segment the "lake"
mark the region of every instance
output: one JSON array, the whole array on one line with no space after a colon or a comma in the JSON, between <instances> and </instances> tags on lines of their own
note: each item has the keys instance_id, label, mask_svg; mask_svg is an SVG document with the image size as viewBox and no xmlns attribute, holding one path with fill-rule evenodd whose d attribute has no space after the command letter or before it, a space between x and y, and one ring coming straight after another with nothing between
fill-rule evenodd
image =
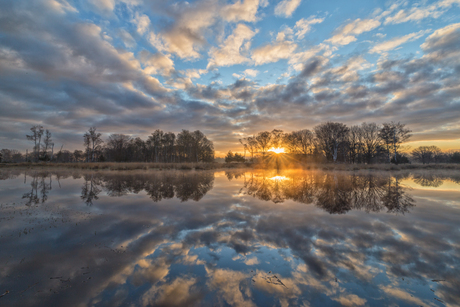
<instances>
[{"instance_id":1,"label":"lake","mask_svg":"<svg viewBox=\"0 0 460 307\"><path fill-rule=\"evenodd\" d=\"M0 305L5 306L460 306L460 174L445 172L383 172L271 171L244 170L234 171L112 171L26 170L2 169L0 173Z\"/></svg>"}]
</instances>

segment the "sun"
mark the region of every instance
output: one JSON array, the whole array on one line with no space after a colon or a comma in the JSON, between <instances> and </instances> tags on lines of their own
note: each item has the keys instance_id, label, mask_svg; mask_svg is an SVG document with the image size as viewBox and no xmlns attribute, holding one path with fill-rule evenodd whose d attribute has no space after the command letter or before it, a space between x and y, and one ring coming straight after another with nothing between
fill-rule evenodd
<instances>
[{"instance_id":1,"label":"sun","mask_svg":"<svg viewBox=\"0 0 460 307\"><path fill-rule=\"evenodd\" d=\"M284 153L285 151L285 149L283 148L275 148L273 147L267 151L275 153L277 154Z\"/></svg>"}]
</instances>

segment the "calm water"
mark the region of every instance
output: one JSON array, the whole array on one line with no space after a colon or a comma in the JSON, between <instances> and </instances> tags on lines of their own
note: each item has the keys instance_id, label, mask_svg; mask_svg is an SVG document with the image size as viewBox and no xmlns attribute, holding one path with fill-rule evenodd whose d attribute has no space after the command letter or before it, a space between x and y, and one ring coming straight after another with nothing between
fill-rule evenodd
<instances>
[{"instance_id":1,"label":"calm water","mask_svg":"<svg viewBox=\"0 0 460 307\"><path fill-rule=\"evenodd\" d=\"M315 171L197 172L192 171L120 172L72 172L8 171L2 170L0 177L0 305L7 306L341 306L460 306L460 174L451 173L375 174L332 173Z\"/></svg>"}]
</instances>

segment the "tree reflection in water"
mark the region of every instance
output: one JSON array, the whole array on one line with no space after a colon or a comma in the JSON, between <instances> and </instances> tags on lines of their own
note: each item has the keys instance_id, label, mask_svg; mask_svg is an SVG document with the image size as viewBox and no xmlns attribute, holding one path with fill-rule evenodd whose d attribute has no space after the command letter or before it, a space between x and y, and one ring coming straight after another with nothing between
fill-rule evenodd
<instances>
[{"instance_id":1,"label":"tree reflection in water","mask_svg":"<svg viewBox=\"0 0 460 307\"><path fill-rule=\"evenodd\" d=\"M46 172L42 173L36 172L31 173L29 176L31 180L30 186L31 184L31 190L23 195L22 198L27 200L26 206L30 206L39 204L40 202L43 203L48 199L48 194L52 187L52 178L51 173ZM27 181L27 175L25 175L24 183L28 182ZM49 179L48 183L46 179Z\"/></svg>"},{"instance_id":2,"label":"tree reflection in water","mask_svg":"<svg viewBox=\"0 0 460 307\"><path fill-rule=\"evenodd\" d=\"M90 206L93 204L93 200L97 200L98 199L98 195L102 190L100 186L102 185L100 178L98 178L97 174L92 173L90 174L85 174L83 177L85 181L82 187L81 195L81 199L84 200L85 203Z\"/></svg>"},{"instance_id":3,"label":"tree reflection in water","mask_svg":"<svg viewBox=\"0 0 460 307\"><path fill-rule=\"evenodd\" d=\"M93 201L98 199L98 194L104 189L110 197L120 197L132 193L137 194L142 191L146 192L154 202L158 202L164 199L170 199L176 197L182 201L192 200L199 201L209 191L213 188L214 173L210 172L185 172L176 171L172 172L134 173L115 174L109 173L92 173L84 175L85 182L82 188L82 198L87 204L91 205Z\"/></svg>"},{"instance_id":4,"label":"tree reflection in water","mask_svg":"<svg viewBox=\"0 0 460 307\"><path fill-rule=\"evenodd\" d=\"M354 209L364 210L368 212L379 212L383 210L394 213L406 213L414 205L414 201L406 192L410 188L399 185L401 180L411 178L420 186L429 187L440 187L445 179L460 183L460 177L451 175L426 173L407 174L395 176L386 176L370 174L359 174L318 172L286 172L282 174L266 171L250 172L226 171L225 176L230 180L244 178L244 182L241 191L262 200L282 203L287 200L308 204L314 204L332 214L342 214ZM137 172L118 174L109 172L103 173L94 172L84 173L78 172L71 174L75 178L83 178L84 182L81 189L81 199L88 205L92 205L100 193L105 190L110 197L119 197L132 193L136 194L142 191L146 192L154 202L176 197L182 201L192 200L198 201L213 188L214 172L185 172L175 171L170 172L136 173ZM31 190L23 195L29 206L45 202L52 187L52 175L56 176L58 183L60 178L67 178L69 174L64 175L60 172L43 172L24 172L25 183L29 178ZM10 179L18 175L16 171L3 171L0 180Z\"/></svg>"},{"instance_id":5,"label":"tree reflection in water","mask_svg":"<svg viewBox=\"0 0 460 307\"><path fill-rule=\"evenodd\" d=\"M266 201L271 201L275 203L281 203L288 199L307 204L314 203L319 207L332 214L343 214L353 209L358 209L370 212L378 212L384 210L388 212L405 214L414 205L414 201L406 192L407 188L400 184L401 178L388 176L376 176L371 174L363 175L320 172L300 172L293 173L287 172L281 175L270 172L258 172L244 176L244 190L247 194ZM232 176L227 174L228 179Z\"/></svg>"},{"instance_id":6,"label":"tree reflection in water","mask_svg":"<svg viewBox=\"0 0 460 307\"><path fill-rule=\"evenodd\" d=\"M144 190L155 203L165 199L171 199L176 197L182 201L186 201L190 200L197 201L201 199L213 188L214 178L214 172L202 171L195 172L185 171L160 172L144 173L130 172L126 173L98 172L75 172L71 174L67 172L58 171L54 172L46 171L38 172L34 172L23 172L24 183L30 182L30 191L23 194L22 198L27 200L27 205L30 206L46 202L48 197L49 192L52 188L52 177L55 176L60 188L60 179L71 176L75 179L83 178L84 182L81 188L81 194L80 198L89 206L93 205L93 201L98 200L101 192L106 191L107 195L113 197L120 197L130 194L137 194ZM15 178L19 176L18 171L4 171L0 173L0 180L5 180Z\"/></svg>"}]
</instances>

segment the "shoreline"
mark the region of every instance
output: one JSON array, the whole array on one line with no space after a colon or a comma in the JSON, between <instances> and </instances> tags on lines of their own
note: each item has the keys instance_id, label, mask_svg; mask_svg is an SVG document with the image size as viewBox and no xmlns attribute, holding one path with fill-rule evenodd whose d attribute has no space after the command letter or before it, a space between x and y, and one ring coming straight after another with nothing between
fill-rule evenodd
<instances>
[{"instance_id":1,"label":"shoreline","mask_svg":"<svg viewBox=\"0 0 460 307\"><path fill-rule=\"evenodd\" d=\"M131 170L206 170L229 169L277 169L273 167L260 164L242 163L221 163L217 162L211 163L169 163L137 162L99 162L51 163L36 163L25 162L21 163L0 163L0 169L16 169L20 168L33 169L53 169L58 168L88 170L108 170L112 171ZM355 171L366 170L389 171L412 170L460 170L460 164L447 163L431 164L401 164L397 165L391 164L318 164L313 163L307 164L297 163L292 165L281 168L280 169L320 170L331 171Z\"/></svg>"}]
</instances>

